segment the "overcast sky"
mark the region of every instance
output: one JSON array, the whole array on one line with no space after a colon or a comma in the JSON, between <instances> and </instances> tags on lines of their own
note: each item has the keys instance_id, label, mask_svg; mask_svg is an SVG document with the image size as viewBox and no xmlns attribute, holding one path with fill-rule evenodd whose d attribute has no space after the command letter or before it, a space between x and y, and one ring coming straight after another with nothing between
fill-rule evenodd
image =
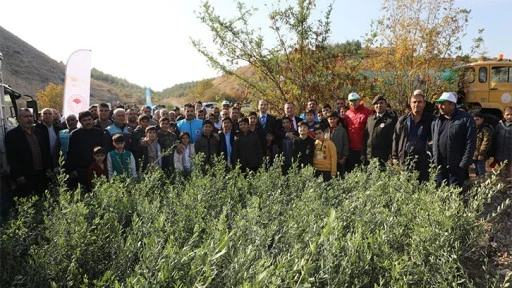
<instances>
[{"instance_id":1,"label":"overcast sky","mask_svg":"<svg viewBox=\"0 0 512 288\"><path fill-rule=\"evenodd\" d=\"M52 58L65 63L72 52L78 49L92 49L92 66L104 72L127 80L142 86L148 86L158 91L180 83L212 77L220 74L208 67L206 59L191 46L190 37L201 40L206 44L211 45L211 37L205 25L198 20L194 11L200 10L200 0L149 0L145 1L123 0L90 0L86 1L66 0L12 0L3 2L0 7L0 25ZM512 58L512 33L509 22L512 9L512 0L457 0L457 5L472 10L472 17L464 47L468 50L478 28L485 28L484 37L489 56L495 56L502 52L506 58ZM369 30L371 21L380 17L381 0L335 0L332 18L332 41L361 40L363 35ZM212 4L221 15L229 15L233 13L233 0L211 0ZM252 5L258 5L261 9L253 23L258 26L268 26L265 18L268 10L262 3L271 3L276 1L254 1ZM318 0L318 8L323 11L330 1Z\"/></svg>"}]
</instances>

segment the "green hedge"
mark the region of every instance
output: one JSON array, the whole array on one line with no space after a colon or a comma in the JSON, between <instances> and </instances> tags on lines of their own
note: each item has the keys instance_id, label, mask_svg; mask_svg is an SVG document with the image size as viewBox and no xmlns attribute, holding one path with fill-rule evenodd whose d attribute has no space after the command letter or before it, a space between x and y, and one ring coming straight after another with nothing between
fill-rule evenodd
<instances>
[{"instance_id":1,"label":"green hedge","mask_svg":"<svg viewBox=\"0 0 512 288\"><path fill-rule=\"evenodd\" d=\"M169 181L161 172L150 173L140 181L119 178L109 182L99 182L92 193L84 194L58 187L43 200L31 199L18 204L18 210L0 231L0 287L35 287L194 287L443 287L492 285L493 275L489 275L489 283L475 283L464 271L460 259L468 251L482 248L483 227L478 218L484 204L499 188L494 181L488 181L472 188L464 197L459 195L459 190L448 187L437 189L433 183L418 184L413 175L399 171L393 166L382 172L373 162L367 169L349 173L344 180L336 179L328 183L313 178L313 169L293 170L284 178L276 167L246 175L236 170L227 173L220 162L204 176L197 168L189 180L178 176Z\"/></svg>"}]
</instances>

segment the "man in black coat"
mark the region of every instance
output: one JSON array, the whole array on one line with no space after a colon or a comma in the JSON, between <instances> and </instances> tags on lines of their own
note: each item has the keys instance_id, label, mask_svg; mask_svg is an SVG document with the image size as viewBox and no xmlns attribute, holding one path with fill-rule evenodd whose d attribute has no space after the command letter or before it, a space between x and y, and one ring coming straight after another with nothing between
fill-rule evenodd
<instances>
[{"instance_id":1,"label":"man in black coat","mask_svg":"<svg viewBox=\"0 0 512 288\"><path fill-rule=\"evenodd\" d=\"M375 113L368 118L366 127L364 134L363 147L361 153L363 163L368 161L371 158L377 158L382 167L385 167L385 163L391 160L392 144L394 129L397 122L397 117L387 109L387 102L383 95L378 95L373 99L372 103L374 106Z\"/></svg>"},{"instance_id":2,"label":"man in black coat","mask_svg":"<svg viewBox=\"0 0 512 288\"><path fill-rule=\"evenodd\" d=\"M469 175L468 171L469 167L472 163L472 159L476 148L476 124L473 118L465 111L460 110L456 108L457 98L454 92L444 92L436 102L439 104L440 115L432 124L432 132L433 142L432 146L433 156L433 163L439 166L439 171L435 181L439 187L445 180L450 185L463 186Z\"/></svg>"},{"instance_id":3,"label":"man in black coat","mask_svg":"<svg viewBox=\"0 0 512 288\"><path fill-rule=\"evenodd\" d=\"M33 115L30 109L24 108L19 110L18 119L19 125L6 133L5 141L7 156L7 160L10 167L10 175L16 186L16 194L12 196L23 197L34 195L42 196L48 184L48 176L51 171L52 162L49 147L44 141L41 132L33 127Z\"/></svg>"},{"instance_id":4,"label":"man in black coat","mask_svg":"<svg viewBox=\"0 0 512 288\"><path fill-rule=\"evenodd\" d=\"M92 114L88 111L79 113L79 120L82 127L75 130L70 134L68 153L67 164L66 169L70 176L70 185L72 188L76 187L77 182L85 187L89 188L88 185L87 175L88 169L94 160L93 153L93 149L97 146L102 146L102 140L103 132L98 128L94 127L94 122Z\"/></svg>"}]
</instances>

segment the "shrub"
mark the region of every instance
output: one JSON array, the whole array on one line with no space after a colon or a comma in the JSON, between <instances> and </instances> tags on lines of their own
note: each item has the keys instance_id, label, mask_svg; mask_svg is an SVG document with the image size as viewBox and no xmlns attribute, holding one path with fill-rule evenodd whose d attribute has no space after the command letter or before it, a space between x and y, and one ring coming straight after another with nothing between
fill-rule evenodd
<instances>
[{"instance_id":1,"label":"shrub","mask_svg":"<svg viewBox=\"0 0 512 288\"><path fill-rule=\"evenodd\" d=\"M284 178L276 164L267 171L262 169L256 173L242 174L238 168L228 171L219 160L207 173L202 174L201 169L195 169L189 179L178 175L170 179L158 171L146 175L139 181L121 178L98 182L93 192L86 194L61 188L41 200L33 199L19 202L17 211L0 232L2 239L0 245L1 285L36 287L56 286L135 287L186 287L293 286L332 287L421 287L476 286L463 269L460 259L465 250L480 249L483 234L482 223L478 218L484 204L499 187L492 180L476 185L462 198L458 189L444 186L437 189L433 182L421 184L414 180L416 175L398 171L393 166L382 172L374 162L370 167L347 174L345 179L335 179L327 183L313 177L313 168L299 170L295 165Z\"/></svg>"}]
</instances>

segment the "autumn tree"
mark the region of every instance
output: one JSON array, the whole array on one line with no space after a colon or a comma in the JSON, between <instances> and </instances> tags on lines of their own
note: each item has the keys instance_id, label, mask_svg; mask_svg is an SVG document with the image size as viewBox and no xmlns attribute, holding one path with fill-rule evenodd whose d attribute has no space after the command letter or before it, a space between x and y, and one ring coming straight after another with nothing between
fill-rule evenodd
<instances>
[{"instance_id":1,"label":"autumn tree","mask_svg":"<svg viewBox=\"0 0 512 288\"><path fill-rule=\"evenodd\" d=\"M43 90L37 90L36 97L37 101L40 108L53 108L59 110L59 111L63 109L63 100L64 90L62 85L58 85L50 82L47 87Z\"/></svg>"},{"instance_id":2,"label":"autumn tree","mask_svg":"<svg viewBox=\"0 0 512 288\"><path fill-rule=\"evenodd\" d=\"M379 20L373 23L371 31L366 40L366 71L372 71L369 77L373 77L377 87L378 92L386 94L388 98L396 100L401 103L405 103L408 96L416 89L422 89L429 97L436 97L444 90L456 91L456 83L452 81L443 81L442 77L448 75L440 72L455 66L454 57L462 53L461 41L465 34L471 11L463 8L456 7L455 0L384 0L382 6L384 14Z\"/></svg>"},{"instance_id":3,"label":"autumn tree","mask_svg":"<svg viewBox=\"0 0 512 288\"><path fill-rule=\"evenodd\" d=\"M317 8L315 0L297 0L294 5L286 4L279 6L281 2L273 6L268 16L270 31L274 39L264 38L261 28L251 28L251 18L258 9L248 7L241 1L236 3L237 15L232 18L224 18L217 14L214 8L208 1L204 1L198 14L198 18L207 26L213 35L213 41L216 46L216 52L209 51L201 41L192 39L192 44L201 54L205 56L212 67L226 74L236 76L250 92L245 93L256 99L262 97L268 100L274 108L282 109L284 103L290 101L302 108L309 98L314 98L321 103L332 102L339 92L343 84L341 71L335 68L341 61L329 41L332 5L327 6L317 19L313 16ZM256 72L250 75L239 73L235 69L244 64L249 64Z\"/></svg>"}]
</instances>

